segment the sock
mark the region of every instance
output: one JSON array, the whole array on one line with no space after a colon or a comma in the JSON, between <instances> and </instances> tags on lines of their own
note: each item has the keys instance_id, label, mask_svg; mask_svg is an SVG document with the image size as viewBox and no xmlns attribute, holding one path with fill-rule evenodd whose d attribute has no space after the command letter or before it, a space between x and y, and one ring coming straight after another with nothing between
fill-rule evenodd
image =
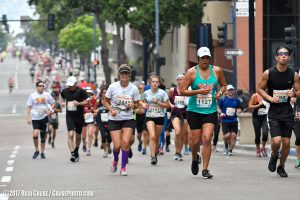
<instances>
[{"instance_id":1,"label":"sock","mask_svg":"<svg viewBox=\"0 0 300 200\"><path fill-rule=\"evenodd\" d=\"M125 168L127 163L129 152L129 151L122 150L122 159L121 168Z\"/></svg>"},{"instance_id":2,"label":"sock","mask_svg":"<svg viewBox=\"0 0 300 200\"><path fill-rule=\"evenodd\" d=\"M169 146L171 144L170 139L170 135L167 135L166 138L166 146Z\"/></svg>"},{"instance_id":3,"label":"sock","mask_svg":"<svg viewBox=\"0 0 300 200\"><path fill-rule=\"evenodd\" d=\"M115 163L116 162L118 162L119 151L116 151L114 148L113 150L113 154Z\"/></svg>"},{"instance_id":4,"label":"sock","mask_svg":"<svg viewBox=\"0 0 300 200\"><path fill-rule=\"evenodd\" d=\"M225 149L228 149L228 143L225 143Z\"/></svg>"},{"instance_id":5,"label":"sock","mask_svg":"<svg viewBox=\"0 0 300 200\"><path fill-rule=\"evenodd\" d=\"M76 154L78 154L79 147L75 147L74 152Z\"/></svg>"}]
</instances>

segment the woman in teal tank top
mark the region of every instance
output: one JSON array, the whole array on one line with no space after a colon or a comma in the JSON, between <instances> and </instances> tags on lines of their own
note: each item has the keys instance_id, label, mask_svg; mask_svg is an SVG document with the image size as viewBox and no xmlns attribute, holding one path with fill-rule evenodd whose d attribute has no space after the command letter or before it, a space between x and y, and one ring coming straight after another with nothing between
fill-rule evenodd
<instances>
[{"instance_id":1,"label":"woman in teal tank top","mask_svg":"<svg viewBox=\"0 0 300 200\"><path fill-rule=\"evenodd\" d=\"M214 127L218 120L217 113L217 105L216 101L219 100L226 89L226 81L222 69L216 66L210 65L210 60L211 56L210 51L207 47L202 47L197 50L198 61L198 65L188 70L181 85L180 90L181 95L186 96L191 96L187 109L187 119L191 130L192 140L192 160L191 170L193 175L197 175L199 171L198 160L198 151L200 148L200 141L203 145L202 154L203 165L202 174L202 178L211 178L214 176L209 173L208 166L212 150L211 143ZM217 85L220 85L220 91L217 91ZM191 90L188 90L189 86L191 86Z\"/></svg>"}]
</instances>

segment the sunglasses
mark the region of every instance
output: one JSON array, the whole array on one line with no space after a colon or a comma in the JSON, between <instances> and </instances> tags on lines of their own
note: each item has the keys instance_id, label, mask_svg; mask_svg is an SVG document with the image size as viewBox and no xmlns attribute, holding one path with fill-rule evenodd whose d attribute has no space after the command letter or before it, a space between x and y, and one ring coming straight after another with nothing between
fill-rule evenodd
<instances>
[{"instance_id":1,"label":"sunglasses","mask_svg":"<svg viewBox=\"0 0 300 200\"><path fill-rule=\"evenodd\" d=\"M120 74L125 75L129 75L131 73L127 72L120 72Z\"/></svg>"},{"instance_id":2,"label":"sunglasses","mask_svg":"<svg viewBox=\"0 0 300 200\"><path fill-rule=\"evenodd\" d=\"M44 87L44 85L38 85L38 87Z\"/></svg>"},{"instance_id":3,"label":"sunglasses","mask_svg":"<svg viewBox=\"0 0 300 200\"><path fill-rule=\"evenodd\" d=\"M289 52L279 52L278 51L277 56L289 56Z\"/></svg>"}]
</instances>

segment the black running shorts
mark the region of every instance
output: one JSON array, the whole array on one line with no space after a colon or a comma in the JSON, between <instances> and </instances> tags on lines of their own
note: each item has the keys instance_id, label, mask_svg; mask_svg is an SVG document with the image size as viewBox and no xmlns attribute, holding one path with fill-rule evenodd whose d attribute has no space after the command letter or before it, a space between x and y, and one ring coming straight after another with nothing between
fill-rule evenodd
<instances>
[{"instance_id":1,"label":"black running shorts","mask_svg":"<svg viewBox=\"0 0 300 200\"><path fill-rule=\"evenodd\" d=\"M294 125L294 120L292 117L291 120L287 120L281 121L280 120L271 118L269 121L268 120L270 130L270 134L272 138L275 137L279 136L284 137L291 138L292 132Z\"/></svg>"},{"instance_id":2,"label":"black running shorts","mask_svg":"<svg viewBox=\"0 0 300 200\"><path fill-rule=\"evenodd\" d=\"M47 127L48 117L43 118L45 119L37 120L32 120L32 125L33 129L37 129L42 131L46 131Z\"/></svg>"},{"instance_id":3,"label":"black running shorts","mask_svg":"<svg viewBox=\"0 0 300 200\"><path fill-rule=\"evenodd\" d=\"M216 124L218 120L217 112L216 112L209 114L202 114L189 111L187 111L187 120L189 124L191 130L202 129L202 126L205 124L210 123L216 125Z\"/></svg>"},{"instance_id":4,"label":"black running shorts","mask_svg":"<svg viewBox=\"0 0 300 200\"><path fill-rule=\"evenodd\" d=\"M129 119L131 120L123 120L119 121L111 120L108 121L108 130L110 131L121 130L123 128L132 128L134 131L135 127L135 120L133 119Z\"/></svg>"},{"instance_id":5,"label":"black running shorts","mask_svg":"<svg viewBox=\"0 0 300 200\"><path fill-rule=\"evenodd\" d=\"M238 122L222 122L222 130L223 134L232 133L233 133L237 134L238 130Z\"/></svg>"},{"instance_id":6,"label":"black running shorts","mask_svg":"<svg viewBox=\"0 0 300 200\"><path fill-rule=\"evenodd\" d=\"M82 130L82 129L85 125L85 123L83 117L81 118L71 118L70 116L66 115L66 122L68 131L74 131L79 134L81 134Z\"/></svg>"}]
</instances>

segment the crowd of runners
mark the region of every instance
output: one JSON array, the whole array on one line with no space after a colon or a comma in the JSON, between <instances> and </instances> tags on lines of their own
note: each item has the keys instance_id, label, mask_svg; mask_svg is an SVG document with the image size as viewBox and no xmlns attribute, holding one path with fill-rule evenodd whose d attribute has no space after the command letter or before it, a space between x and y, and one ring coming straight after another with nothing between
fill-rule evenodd
<instances>
[{"instance_id":1,"label":"crowd of runners","mask_svg":"<svg viewBox=\"0 0 300 200\"><path fill-rule=\"evenodd\" d=\"M290 51L287 47L281 46L275 52L276 65L265 71L257 86L257 92L252 95L246 109L243 101L235 95L236 91L233 85L227 84L221 67L211 65L211 54L209 49L203 46L197 50L198 64L176 77L176 86L166 90L161 77L154 74L149 74L148 82L132 83L130 78L132 69L128 64L122 64L118 69L118 80L110 85L103 84L98 89L94 83L87 82L83 79L69 76L63 85L59 76L55 76L46 93L48 82L36 79L36 91L27 99L27 122L33 126L33 139L35 150L33 159L40 157L45 160L45 144L48 136L48 142L54 149L56 132L58 128L58 113L65 109L68 140L71 162L79 162L81 149L87 157L93 154L91 146L103 148L103 158L107 158L110 153L113 157L110 168L111 172L115 173L120 165L120 174L124 176L128 175L127 166L128 161L133 155L132 149L136 136L138 152L145 155L149 155L149 163L156 166L159 161L158 155L170 151L171 133L173 133L175 147L173 159L177 161L183 161L188 155L192 154L191 172L196 176L199 172L199 164L202 163L201 177L209 179L213 177L209 169L209 162L213 151L217 151L216 147L220 129L222 129L224 142L223 155L228 156L233 156L238 134L238 114L248 108L252 113L257 157L268 156L266 145L270 132L271 140L271 151L268 169L282 177L289 176L285 170L285 162L290 150L290 140L293 129L296 136L296 142L297 158L295 167L300 168L300 124L299 119L300 91L299 76L298 72L288 67L290 56ZM51 60L42 56L36 59L51 66ZM33 66L35 62L33 57L29 59ZM39 137L41 147L39 148Z\"/></svg>"}]
</instances>

